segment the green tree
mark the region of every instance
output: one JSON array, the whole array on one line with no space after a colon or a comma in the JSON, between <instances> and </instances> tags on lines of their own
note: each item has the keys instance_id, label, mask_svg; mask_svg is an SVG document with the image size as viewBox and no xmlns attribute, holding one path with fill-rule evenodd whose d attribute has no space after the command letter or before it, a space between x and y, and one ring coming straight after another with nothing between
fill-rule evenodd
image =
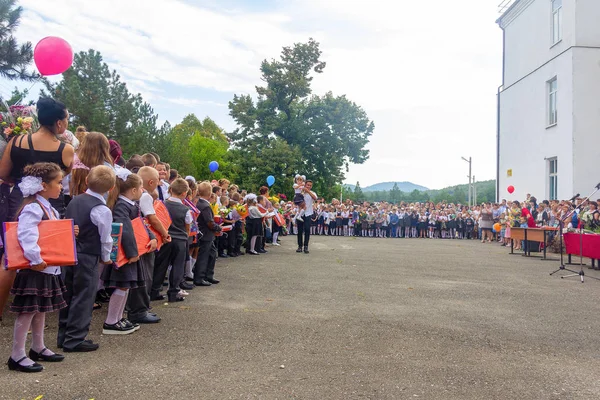
<instances>
[{"instance_id":1,"label":"green tree","mask_svg":"<svg viewBox=\"0 0 600 400\"><path fill-rule=\"evenodd\" d=\"M47 91L51 96L65 103L69 109L71 117L71 123L75 125L84 125L91 131L99 131L116 140L120 143L124 153L129 154L148 151L154 148L153 144L161 132L156 126L157 117L151 106L143 100L140 94L134 95L130 93L126 85L115 70L110 71L108 65L104 63L100 53L91 49L87 52L81 52L75 55L73 66L63 74L62 80L55 84L44 78L44 84Z\"/></svg>"},{"instance_id":2,"label":"green tree","mask_svg":"<svg viewBox=\"0 0 600 400\"><path fill-rule=\"evenodd\" d=\"M0 0L0 77L11 80L21 80L32 81L39 78L38 74L28 70L33 58L32 44L29 42L19 44L13 34L14 30L18 27L23 8L16 5L16 0Z\"/></svg>"},{"instance_id":3,"label":"green tree","mask_svg":"<svg viewBox=\"0 0 600 400\"><path fill-rule=\"evenodd\" d=\"M358 180L354 189L354 196L356 201L361 201L365 200L365 197L363 192L360 186L360 182L359 184Z\"/></svg>"},{"instance_id":4,"label":"green tree","mask_svg":"<svg viewBox=\"0 0 600 400\"><path fill-rule=\"evenodd\" d=\"M400 201L401 199L401 192L396 182L395 182L389 194L389 201L393 203L396 203Z\"/></svg>"},{"instance_id":5,"label":"green tree","mask_svg":"<svg viewBox=\"0 0 600 400\"><path fill-rule=\"evenodd\" d=\"M331 92L321 96L312 96L311 82L313 78L312 74L321 74L326 64L320 60L321 54L318 43L311 38L307 43L298 43L290 47L284 47L279 60L263 61L260 68L265 86L256 87L258 97L256 104L250 95L236 95L229 104L230 114L237 123L237 129L229 135L235 148L242 158L249 159L264 145L269 145L274 137L286 143L292 152L298 154L299 169L293 172L301 173L312 179L317 193L326 197L334 195L334 186L343 181L344 173L350 163L363 163L369 156L368 150L364 149L374 129L374 124L368 118L364 110L343 96L335 97Z\"/></svg>"}]
</instances>

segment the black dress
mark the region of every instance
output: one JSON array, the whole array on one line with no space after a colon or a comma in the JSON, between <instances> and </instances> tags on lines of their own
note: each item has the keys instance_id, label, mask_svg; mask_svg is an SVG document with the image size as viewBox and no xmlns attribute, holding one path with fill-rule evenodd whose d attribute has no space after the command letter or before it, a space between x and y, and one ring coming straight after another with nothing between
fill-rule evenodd
<instances>
[{"instance_id":1,"label":"black dress","mask_svg":"<svg viewBox=\"0 0 600 400\"><path fill-rule=\"evenodd\" d=\"M132 289L145 286L145 270L138 261L124 265L119 268L109 266L105 267L101 277L104 282L106 288L113 288ZM136 218L140 215L137 205L133 205L124 200L119 197L113 209L113 221L119 223L123 224L121 244L126 257L131 258L139 256L136 243L131 220Z\"/></svg>"}]
</instances>

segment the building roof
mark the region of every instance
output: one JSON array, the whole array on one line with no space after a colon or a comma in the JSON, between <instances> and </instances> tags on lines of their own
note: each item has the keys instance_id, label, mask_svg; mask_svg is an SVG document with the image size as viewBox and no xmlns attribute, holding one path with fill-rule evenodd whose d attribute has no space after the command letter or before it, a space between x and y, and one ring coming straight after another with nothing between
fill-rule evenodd
<instances>
[{"instance_id":1,"label":"building roof","mask_svg":"<svg viewBox=\"0 0 600 400\"><path fill-rule=\"evenodd\" d=\"M495 21L503 29L526 8L535 0L504 0L500 5L500 11L503 14Z\"/></svg>"}]
</instances>

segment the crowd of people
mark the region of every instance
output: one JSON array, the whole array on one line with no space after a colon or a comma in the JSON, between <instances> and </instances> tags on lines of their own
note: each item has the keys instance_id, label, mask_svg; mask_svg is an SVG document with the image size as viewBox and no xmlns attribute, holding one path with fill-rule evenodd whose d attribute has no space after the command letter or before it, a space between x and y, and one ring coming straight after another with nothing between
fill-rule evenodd
<instances>
[{"instance_id":1,"label":"crowd of people","mask_svg":"<svg viewBox=\"0 0 600 400\"><path fill-rule=\"evenodd\" d=\"M17 221L17 243L3 242L3 251L14 245L20 247L29 265L21 269L0 269L0 318L10 295L14 295L9 309L16 314L12 351L7 363L10 370L25 372L43 371L42 363L61 362L65 357L50 350L44 339L46 312L60 312L56 346L67 353L96 351L100 346L88 338L94 309L102 308L105 302L108 308L102 331L106 335L130 335L143 325L159 323L161 319L152 309L152 301L182 302L196 288L220 284L215 275L215 264L218 258L261 255L266 253L267 231L272 246L278 246L284 220L279 211L280 203L269 201L269 187L261 187L257 194L243 191L226 179L218 181L198 181L192 176L183 176L155 153L148 153L124 158L119 144L98 132L91 132L80 126L74 135L67 131L69 115L64 104L49 98L41 98L36 105L40 128L33 133L12 136L8 138L0 164L0 222ZM73 220L73 244L64 237L64 251L76 247L77 265L58 266L46 264L39 229L41 222L65 218ZM316 198L308 179L302 189L308 199ZM26 352L27 332L33 333L30 351ZM308 236L300 246L303 252L308 253ZM118 246L114 243L115 224L119 232ZM303 204L309 218L310 208Z\"/></svg>"},{"instance_id":2,"label":"crowd of people","mask_svg":"<svg viewBox=\"0 0 600 400\"><path fill-rule=\"evenodd\" d=\"M354 203L350 200L327 203L312 190L312 181L298 174L293 181L294 198L291 202L269 195L269 188L263 185L256 194L242 189L228 180L200 181L180 173L154 153L137 154L125 159L119 144L102 134L79 127L73 135L67 130L69 115L64 104L49 98L41 98L36 105L40 128L33 133L12 136L7 141L0 164L0 221L17 221L17 243L4 242L4 247L19 246L29 265L21 269L0 269L0 321L9 295L14 295L9 309L16 314L11 355L8 360L8 369L23 372L42 372L44 362L60 362L66 357L47 348L44 336L46 312L60 312L56 346L66 353L98 351L99 345L88 338L94 310L108 305L102 333L108 335L130 335L142 325L160 323L161 317L152 311L152 301L182 302L196 288L220 284L215 277L215 264L219 258L262 255L268 252L267 245L278 246L280 235L297 234L298 252L308 254L310 235L351 236L379 238L479 239L483 242L509 243L511 226L555 226L576 208L568 224L579 227L582 220L591 230L600 227L600 218L595 201L574 203L554 201L539 202L530 195L525 202L486 203L476 206L441 203ZM65 241L64 248L76 247L77 265L48 265L42 256L39 228L43 221L73 219L74 244ZM114 246L115 223L120 231L119 245ZM27 332L33 333L30 351L26 351Z\"/></svg>"},{"instance_id":3,"label":"crowd of people","mask_svg":"<svg viewBox=\"0 0 600 400\"><path fill-rule=\"evenodd\" d=\"M571 201L545 200L539 203L535 197L528 194L526 200L508 202L504 199L498 203L485 202L480 205L472 206L442 202L408 203L392 204L388 202L355 204L350 199L343 202L333 199L331 203L327 203L321 198L317 200L310 221L310 233L314 235L345 236L380 238L474 239L487 243L496 241L504 245L510 245L510 227L558 227L560 221L564 221L564 228L577 228L582 226L594 232L600 228L600 213L598 209L599 199L595 201L578 198ZM297 229L296 215L302 215L302 210L289 203L285 209L288 223L287 228L289 232L295 233Z\"/></svg>"}]
</instances>

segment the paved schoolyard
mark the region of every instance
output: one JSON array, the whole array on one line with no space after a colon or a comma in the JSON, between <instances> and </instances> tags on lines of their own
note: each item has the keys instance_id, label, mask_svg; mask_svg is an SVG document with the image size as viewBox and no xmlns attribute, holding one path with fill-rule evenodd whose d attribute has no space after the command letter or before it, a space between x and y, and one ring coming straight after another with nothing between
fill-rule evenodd
<instances>
[{"instance_id":1,"label":"paved schoolyard","mask_svg":"<svg viewBox=\"0 0 600 400\"><path fill-rule=\"evenodd\" d=\"M576 277L568 280L548 275L559 263L507 255L507 249L474 241L405 239L369 239L314 237L310 255L295 254L294 238L285 237L282 246L265 255L218 261L217 276L223 283L211 288L196 288L186 302L176 304L153 303L163 322L124 337L107 337L100 334L105 310L96 311L91 338L102 345L97 353L69 354L63 364L47 364L44 372L30 375L11 372L0 366L0 399L13 399L99 399L143 398L150 399L357 399L600 399L600 282L590 280L582 285ZM9 315L0 329L0 355L7 360L10 351L13 317ZM47 344L54 348L56 316L51 316Z\"/></svg>"}]
</instances>

